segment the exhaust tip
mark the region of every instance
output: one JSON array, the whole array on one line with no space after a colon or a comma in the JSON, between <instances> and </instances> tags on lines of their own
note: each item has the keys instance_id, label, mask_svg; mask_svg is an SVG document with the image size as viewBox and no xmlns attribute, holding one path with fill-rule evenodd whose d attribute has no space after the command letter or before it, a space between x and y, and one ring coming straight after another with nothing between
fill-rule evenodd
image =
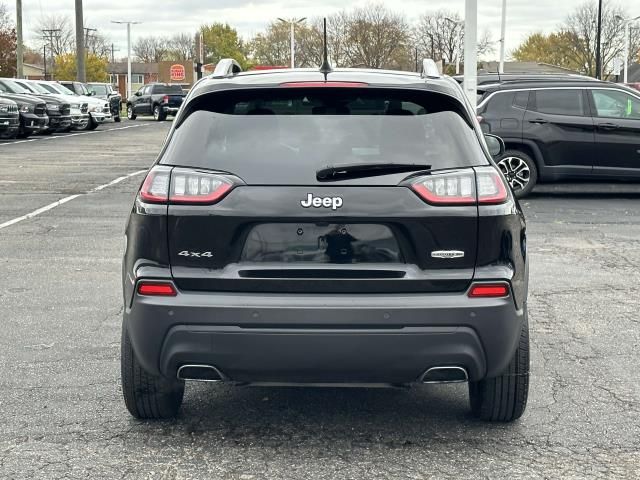
<instances>
[{"instance_id":1,"label":"exhaust tip","mask_svg":"<svg viewBox=\"0 0 640 480\"><path fill-rule=\"evenodd\" d=\"M432 367L425 372L422 377L422 383L453 383L468 382L468 375L465 368L457 366L442 366L440 367Z\"/></svg>"},{"instance_id":2,"label":"exhaust tip","mask_svg":"<svg viewBox=\"0 0 640 480\"><path fill-rule=\"evenodd\" d=\"M220 382L225 380L224 376L216 367L209 365L182 365L177 372L177 378L180 380L198 381L205 382Z\"/></svg>"}]
</instances>

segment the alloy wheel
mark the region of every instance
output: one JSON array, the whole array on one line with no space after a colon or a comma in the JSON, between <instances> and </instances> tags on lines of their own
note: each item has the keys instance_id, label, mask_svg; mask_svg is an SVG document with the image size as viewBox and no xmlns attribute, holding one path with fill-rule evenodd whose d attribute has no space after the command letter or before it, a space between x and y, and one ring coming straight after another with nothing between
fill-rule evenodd
<instances>
[{"instance_id":1,"label":"alloy wheel","mask_svg":"<svg viewBox=\"0 0 640 480\"><path fill-rule=\"evenodd\" d=\"M526 161L521 158L513 156L509 156L502 159L497 164L514 191L522 190L526 188L531 178L531 171Z\"/></svg>"}]
</instances>

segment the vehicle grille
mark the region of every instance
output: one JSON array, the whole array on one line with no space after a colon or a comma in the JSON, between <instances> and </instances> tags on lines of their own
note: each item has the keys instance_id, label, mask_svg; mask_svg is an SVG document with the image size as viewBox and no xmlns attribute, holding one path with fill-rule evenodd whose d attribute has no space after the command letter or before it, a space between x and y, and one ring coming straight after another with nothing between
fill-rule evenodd
<instances>
[{"instance_id":1,"label":"vehicle grille","mask_svg":"<svg viewBox=\"0 0 640 480\"><path fill-rule=\"evenodd\" d=\"M9 105L8 108L8 113L12 114L16 114L18 113L18 109L17 105Z\"/></svg>"},{"instance_id":2,"label":"vehicle grille","mask_svg":"<svg viewBox=\"0 0 640 480\"><path fill-rule=\"evenodd\" d=\"M46 104L42 103L44 104L38 104L35 106L34 113L39 116L44 116L46 113Z\"/></svg>"},{"instance_id":3,"label":"vehicle grille","mask_svg":"<svg viewBox=\"0 0 640 480\"><path fill-rule=\"evenodd\" d=\"M70 104L63 104L61 107L61 115L66 116L70 115Z\"/></svg>"},{"instance_id":4,"label":"vehicle grille","mask_svg":"<svg viewBox=\"0 0 640 480\"><path fill-rule=\"evenodd\" d=\"M83 113L84 114L88 112L88 105L87 103L83 103L81 106L81 113Z\"/></svg>"}]
</instances>

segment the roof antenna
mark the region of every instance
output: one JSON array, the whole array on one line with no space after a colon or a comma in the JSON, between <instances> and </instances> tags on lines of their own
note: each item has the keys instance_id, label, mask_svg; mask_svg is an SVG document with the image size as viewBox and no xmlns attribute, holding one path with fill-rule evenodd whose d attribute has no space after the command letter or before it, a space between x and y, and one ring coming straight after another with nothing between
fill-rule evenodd
<instances>
[{"instance_id":1,"label":"roof antenna","mask_svg":"<svg viewBox=\"0 0 640 480\"><path fill-rule=\"evenodd\" d=\"M328 73L332 72L332 68L329 62L328 57L327 33L327 21L325 17L323 20L323 62L320 68L320 72L325 75L325 80L326 82Z\"/></svg>"}]
</instances>

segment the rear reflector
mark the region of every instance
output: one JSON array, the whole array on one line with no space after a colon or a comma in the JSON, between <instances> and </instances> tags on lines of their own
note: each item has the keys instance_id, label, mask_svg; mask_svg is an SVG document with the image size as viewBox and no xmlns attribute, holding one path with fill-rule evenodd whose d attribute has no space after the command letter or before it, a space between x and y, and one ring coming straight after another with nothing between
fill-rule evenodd
<instances>
[{"instance_id":1,"label":"rear reflector","mask_svg":"<svg viewBox=\"0 0 640 480\"><path fill-rule=\"evenodd\" d=\"M138 294L148 296L176 296L177 292L174 287L171 283L157 282L140 282L138 285Z\"/></svg>"},{"instance_id":2,"label":"rear reflector","mask_svg":"<svg viewBox=\"0 0 640 480\"><path fill-rule=\"evenodd\" d=\"M306 82L288 82L280 84L281 87L298 88L336 87L341 88L356 88L367 87L369 84L362 82L356 82L322 81L308 81Z\"/></svg>"},{"instance_id":3,"label":"rear reflector","mask_svg":"<svg viewBox=\"0 0 640 480\"><path fill-rule=\"evenodd\" d=\"M476 284L472 286L467 295L472 298L496 298L505 297L509 295L509 288L508 284L504 283L486 284Z\"/></svg>"}]
</instances>

